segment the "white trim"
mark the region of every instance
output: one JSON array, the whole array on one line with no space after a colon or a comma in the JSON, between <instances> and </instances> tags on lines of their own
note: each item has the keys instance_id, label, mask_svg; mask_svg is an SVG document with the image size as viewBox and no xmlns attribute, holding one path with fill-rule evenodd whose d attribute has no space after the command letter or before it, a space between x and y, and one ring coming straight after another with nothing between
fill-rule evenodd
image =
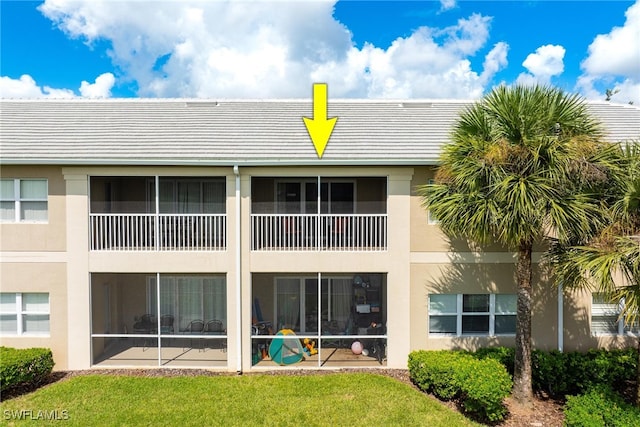
<instances>
[{"instance_id":1,"label":"white trim","mask_svg":"<svg viewBox=\"0 0 640 427\"><path fill-rule=\"evenodd\" d=\"M52 251L53 252L35 251L32 252L28 251L0 251L0 263L8 262L15 263L65 263L69 260L68 256L69 256L68 252Z\"/></svg>"},{"instance_id":2,"label":"white trim","mask_svg":"<svg viewBox=\"0 0 640 427\"><path fill-rule=\"evenodd\" d=\"M559 283L558 288L557 304L558 318L558 326L557 324L558 333L557 337L558 343L558 351L563 353L564 337L564 308L563 306L564 302L563 287L562 283Z\"/></svg>"},{"instance_id":3,"label":"white trim","mask_svg":"<svg viewBox=\"0 0 640 427\"><path fill-rule=\"evenodd\" d=\"M240 189L241 181L240 172L237 164L233 166L233 170L235 177L235 220L235 265L236 287L236 342L236 368L237 372L243 372L243 367L242 342L243 338L242 329L242 267L241 225L241 193ZM226 187L225 192L226 195Z\"/></svg>"}]
</instances>

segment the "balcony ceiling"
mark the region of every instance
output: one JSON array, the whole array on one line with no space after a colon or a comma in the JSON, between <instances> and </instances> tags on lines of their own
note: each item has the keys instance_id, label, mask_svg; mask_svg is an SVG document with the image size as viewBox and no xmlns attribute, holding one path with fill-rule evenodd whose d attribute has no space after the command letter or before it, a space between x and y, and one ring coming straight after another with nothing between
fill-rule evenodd
<instances>
[{"instance_id":1,"label":"balcony ceiling","mask_svg":"<svg viewBox=\"0 0 640 427\"><path fill-rule=\"evenodd\" d=\"M318 159L302 120L303 116L312 116L311 100L244 100L118 99L98 100L75 99L71 100L0 100L0 164L185 165L401 165L436 164L442 146L447 143L449 131L458 114L470 101L446 100L329 100L328 115L339 119L322 159ZM589 106L605 125L608 141L640 140L640 107L590 101Z\"/></svg>"}]
</instances>

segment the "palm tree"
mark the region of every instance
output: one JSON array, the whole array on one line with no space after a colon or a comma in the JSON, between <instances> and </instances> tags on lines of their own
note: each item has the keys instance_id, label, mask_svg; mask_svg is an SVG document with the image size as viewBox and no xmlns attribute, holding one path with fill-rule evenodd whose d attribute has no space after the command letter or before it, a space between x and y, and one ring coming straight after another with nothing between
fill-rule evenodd
<instances>
[{"instance_id":1,"label":"palm tree","mask_svg":"<svg viewBox=\"0 0 640 427\"><path fill-rule=\"evenodd\" d=\"M434 185L425 185L418 189L424 205L438 220L443 231L453 237L463 237L478 243L497 241L518 254L516 263L517 309L513 398L523 405L532 403L531 360L532 258L534 244L543 243L552 235L564 242L572 236L590 237L603 223L599 198L593 188L604 187L614 165L611 159L615 153L610 144L601 142L601 126L590 114L585 103L579 96L567 94L559 89L547 86L524 86L498 87L463 112L452 132L452 142L443 149Z\"/></svg>"},{"instance_id":2,"label":"palm tree","mask_svg":"<svg viewBox=\"0 0 640 427\"><path fill-rule=\"evenodd\" d=\"M609 214L609 222L592 238L580 245L567 246L557 241L552 247L550 260L558 277L567 287L587 289L605 294L612 303L624 302L621 317L627 325L638 327L638 319L640 311L640 144L636 142L627 145L620 161L620 171L618 178L610 181L609 190L614 193L602 199L610 201L605 207ZM638 340L638 361L636 399L636 405L640 407L640 334Z\"/></svg>"}]
</instances>

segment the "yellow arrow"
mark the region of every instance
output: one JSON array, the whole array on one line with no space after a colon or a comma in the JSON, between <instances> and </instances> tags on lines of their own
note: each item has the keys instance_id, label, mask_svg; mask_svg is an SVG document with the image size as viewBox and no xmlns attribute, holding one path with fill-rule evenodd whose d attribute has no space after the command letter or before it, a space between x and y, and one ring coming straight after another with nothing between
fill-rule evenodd
<instances>
[{"instance_id":1,"label":"yellow arrow","mask_svg":"<svg viewBox=\"0 0 640 427\"><path fill-rule=\"evenodd\" d=\"M338 118L336 117L327 119L327 83L313 83L313 118L303 117L305 125L316 150L318 157L321 159Z\"/></svg>"}]
</instances>

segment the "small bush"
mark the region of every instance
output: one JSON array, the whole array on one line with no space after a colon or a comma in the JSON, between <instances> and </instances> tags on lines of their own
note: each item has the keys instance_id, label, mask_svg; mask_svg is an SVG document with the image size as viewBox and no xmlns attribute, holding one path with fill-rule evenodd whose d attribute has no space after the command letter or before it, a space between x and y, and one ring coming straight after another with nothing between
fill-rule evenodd
<instances>
[{"instance_id":1,"label":"small bush","mask_svg":"<svg viewBox=\"0 0 640 427\"><path fill-rule=\"evenodd\" d=\"M599 349L589 351L585 353L575 352L561 353L557 351L545 352L535 351L533 355L533 384L535 389L543 391L555 398L563 398L567 395L576 395L584 393L594 387L606 386L622 392L629 382L635 380L637 361L637 350L633 349L617 350L607 350Z\"/></svg>"},{"instance_id":2,"label":"small bush","mask_svg":"<svg viewBox=\"0 0 640 427\"><path fill-rule=\"evenodd\" d=\"M26 385L35 386L41 383L51 372L54 365L51 349L41 348L19 349L4 347L0 347L0 391L5 391L18 386L22 386Z\"/></svg>"},{"instance_id":3,"label":"small bush","mask_svg":"<svg viewBox=\"0 0 640 427\"><path fill-rule=\"evenodd\" d=\"M574 396L568 396L564 412L565 416L565 425L569 427L602 427L606 426L627 427L636 427L640 425L640 409L637 408L627 403L616 393L607 387L600 386L592 389L584 395Z\"/></svg>"},{"instance_id":4,"label":"small bush","mask_svg":"<svg viewBox=\"0 0 640 427\"><path fill-rule=\"evenodd\" d=\"M483 360L478 360L468 353L452 351L416 351L409 354L409 370L412 381L423 391L430 392L439 398L445 400L459 398L462 406L465 411L481 419L495 422L503 419L506 414L506 409L502 401L509 395L512 385L510 376L504 367L497 361L490 358Z\"/></svg>"},{"instance_id":5,"label":"small bush","mask_svg":"<svg viewBox=\"0 0 640 427\"><path fill-rule=\"evenodd\" d=\"M535 391L541 391L554 398L564 399L566 395L576 395L584 393L594 387L601 385L607 386L618 392L624 392L626 387L635 380L637 361L637 350L633 348L614 350L595 349L584 353L580 352L566 352L533 350L532 355L532 383ZM509 373L513 375L515 349L503 347L481 348L471 355L479 359L494 359L503 364Z\"/></svg>"},{"instance_id":6,"label":"small bush","mask_svg":"<svg viewBox=\"0 0 640 427\"><path fill-rule=\"evenodd\" d=\"M515 349L507 347L486 347L484 348L480 348L472 354L477 358L482 360L487 358L496 360L502 364L506 368L510 375L513 375L514 368L515 354Z\"/></svg>"}]
</instances>

